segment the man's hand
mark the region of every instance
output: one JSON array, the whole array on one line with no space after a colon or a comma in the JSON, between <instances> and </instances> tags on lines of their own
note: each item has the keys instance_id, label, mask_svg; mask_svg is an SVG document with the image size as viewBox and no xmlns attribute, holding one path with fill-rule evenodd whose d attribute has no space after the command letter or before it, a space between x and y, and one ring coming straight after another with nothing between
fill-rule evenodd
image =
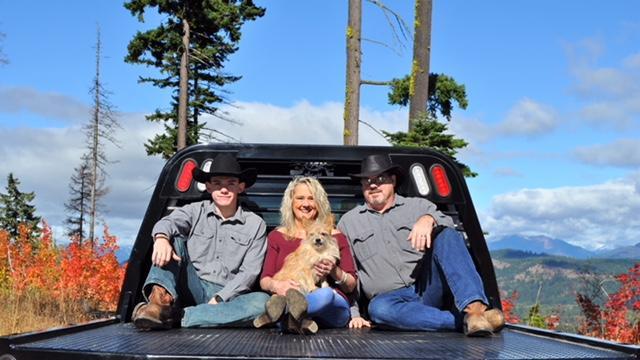
<instances>
[{"instance_id":1,"label":"man's hand","mask_svg":"<svg viewBox=\"0 0 640 360\"><path fill-rule=\"evenodd\" d=\"M364 328L362 327L370 328L371 326L371 322L367 320L362 317L353 317L349 322L349 328L354 329Z\"/></svg>"},{"instance_id":2,"label":"man's hand","mask_svg":"<svg viewBox=\"0 0 640 360\"><path fill-rule=\"evenodd\" d=\"M288 290L292 288L297 289L295 290L300 290L300 284L297 282L293 280L282 280L282 281L271 279L271 292L278 295L285 296L286 296L287 289Z\"/></svg>"},{"instance_id":3,"label":"man's hand","mask_svg":"<svg viewBox=\"0 0 640 360\"><path fill-rule=\"evenodd\" d=\"M152 264L161 267L169 263L172 259L176 261L181 261L181 259L175 252L170 242L167 238L163 237L157 237L154 243L152 257Z\"/></svg>"},{"instance_id":4,"label":"man's hand","mask_svg":"<svg viewBox=\"0 0 640 360\"><path fill-rule=\"evenodd\" d=\"M218 296L217 295L213 297L209 300L208 304L215 305L219 304L218 300L217 299Z\"/></svg>"},{"instance_id":5,"label":"man's hand","mask_svg":"<svg viewBox=\"0 0 640 360\"><path fill-rule=\"evenodd\" d=\"M432 240L431 236L433 229L436 224L434 218L429 215L424 215L418 219L414 225L409 235L408 239L411 243L412 248L418 251L423 252L427 249L431 247Z\"/></svg>"},{"instance_id":6,"label":"man's hand","mask_svg":"<svg viewBox=\"0 0 640 360\"><path fill-rule=\"evenodd\" d=\"M322 279L326 278L329 274L333 272L332 276L334 276L335 275L336 265L335 261L330 260L326 259L323 259L314 264L314 270L318 278Z\"/></svg>"}]
</instances>

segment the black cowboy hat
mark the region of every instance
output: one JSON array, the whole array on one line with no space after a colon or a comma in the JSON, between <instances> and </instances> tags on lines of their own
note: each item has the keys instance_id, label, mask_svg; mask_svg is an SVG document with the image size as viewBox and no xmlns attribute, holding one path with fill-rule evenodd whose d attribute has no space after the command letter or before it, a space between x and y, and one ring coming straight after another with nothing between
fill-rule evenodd
<instances>
[{"instance_id":1,"label":"black cowboy hat","mask_svg":"<svg viewBox=\"0 0 640 360\"><path fill-rule=\"evenodd\" d=\"M374 154L375 155L370 155L364 158L361 163L361 169L360 173L354 174L348 174L355 180L373 177L380 175L386 172L396 176L396 185L399 185L403 179L403 173L400 166L392 163L388 155Z\"/></svg>"},{"instance_id":2,"label":"black cowboy hat","mask_svg":"<svg viewBox=\"0 0 640 360\"><path fill-rule=\"evenodd\" d=\"M193 176L196 181L203 183L208 181L215 176L226 176L237 177L241 182L245 183L245 188L248 188L254 184L257 178L257 170L254 168L250 168L242 170L235 156L230 153L219 153L214 159L209 172L206 172L198 168L193 168Z\"/></svg>"}]
</instances>

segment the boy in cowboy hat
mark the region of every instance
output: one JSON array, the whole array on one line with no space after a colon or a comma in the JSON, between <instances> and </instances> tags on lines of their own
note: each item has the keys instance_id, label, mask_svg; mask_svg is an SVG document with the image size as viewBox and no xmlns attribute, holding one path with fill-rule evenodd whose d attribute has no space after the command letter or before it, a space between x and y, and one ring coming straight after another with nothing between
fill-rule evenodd
<instances>
[{"instance_id":1,"label":"boy in cowboy hat","mask_svg":"<svg viewBox=\"0 0 640 360\"><path fill-rule=\"evenodd\" d=\"M231 325L250 325L252 320L263 312L268 295L260 292L249 292L261 270L266 248L265 236L266 226L263 220L255 214L238 206L238 195L255 183L257 175L255 169L242 170L235 157L227 153L220 153L214 160L209 173L196 168L193 172L194 180L204 183L212 199L188 204L176 210L156 223L152 232L154 243L152 257L153 264L143 287L143 294L149 303L139 303L133 310L133 322L137 328L145 330L171 328L180 319L182 327L213 327Z\"/></svg>"},{"instance_id":2,"label":"boy in cowboy hat","mask_svg":"<svg viewBox=\"0 0 640 360\"><path fill-rule=\"evenodd\" d=\"M500 330L504 325L504 318L499 309L487 310L488 301L484 293L482 281L476 270L462 237L454 228L453 220L436 209L436 205L425 199L404 197L395 193L395 188L403 181L400 167L392 163L387 155L370 155L361 162L361 173L349 175L361 182L365 203L351 210L341 218L338 227L350 240L358 266L361 289L369 301L368 312L374 323L397 329L429 331L462 329L469 336L485 336ZM457 310L442 309L445 289L450 289ZM354 307L350 327L367 327L371 324L360 316ZM426 278L426 289L422 290L420 285L416 283L416 277ZM432 234L438 224L445 228L432 240ZM421 259L428 259L420 270L417 266Z\"/></svg>"}]
</instances>

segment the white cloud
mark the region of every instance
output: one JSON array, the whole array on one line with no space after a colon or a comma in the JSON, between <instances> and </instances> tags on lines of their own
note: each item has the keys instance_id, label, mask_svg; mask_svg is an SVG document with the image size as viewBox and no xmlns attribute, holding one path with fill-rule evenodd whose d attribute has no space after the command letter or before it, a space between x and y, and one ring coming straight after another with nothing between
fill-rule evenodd
<instances>
[{"instance_id":1,"label":"white cloud","mask_svg":"<svg viewBox=\"0 0 640 360\"><path fill-rule=\"evenodd\" d=\"M494 175L498 176L499 177L523 177L523 173L519 172L512 168L499 168L494 171Z\"/></svg>"},{"instance_id":2,"label":"white cloud","mask_svg":"<svg viewBox=\"0 0 640 360\"><path fill-rule=\"evenodd\" d=\"M42 92L33 88L23 87L10 87L8 88L0 88L0 112L14 113L27 112L65 122L81 122L86 120L91 112L91 108L85 104L75 99L62 94L49 92Z\"/></svg>"},{"instance_id":3,"label":"white cloud","mask_svg":"<svg viewBox=\"0 0 640 360\"><path fill-rule=\"evenodd\" d=\"M498 132L507 135L518 135L531 137L533 136L545 134L553 130L557 124L557 117L553 109L549 107L536 102L530 99L525 98L520 101L510 110L505 119L498 127Z\"/></svg>"},{"instance_id":4,"label":"white cloud","mask_svg":"<svg viewBox=\"0 0 640 360\"><path fill-rule=\"evenodd\" d=\"M594 165L599 165L636 168L640 167L640 140L636 139L620 139L612 143L608 144L577 148L574 152L574 156L581 162Z\"/></svg>"},{"instance_id":5,"label":"white cloud","mask_svg":"<svg viewBox=\"0 0 640 360\"><path fill-rule=\"evenodd\" d=\"M571 187L563 187L548 189L526 189L495 196L490 209L482 218L483 227L494 237L510 234L540 234L561 239L589 249L636 244L640 241L640 219L637 215L640 211L639 174L627 178L589 186Z\"/></svg>"},{"instance_id":6,"label":"white cloud","mask_svg":"<svg viewBox=\"0 0 640 360\"><path fill-rule=\"evenodd\" d=\"M270 143L327 144L342 144L343 121L342 117L343 107L341 103L333 102L315 106L307 101L301 101L291 107L280 107L268 104L238 102L222 109L231 118L238 121L241 125L220 121L212 117L207 117L203 119L210 122L209 127L214 127L218 130L243 142ZM386 112L372 111L365 108L360 110L360 118L377 130L395 131L406 130L407 126L407 118L406 111L392 111ZM366 125L361 124L359 128L359 145L388 145L385 139Z\"/></svg>"},{"instance_id":7,"label":"white cloud","mask_svg":"<svg viewBox=\"0 0 640 360\"><path fill-rule=\"evenodd\" d=\"M85 138L80 128L86 117L76 125L63 128L0 127L0 192L5 192L7 174L11 172L21 181L20 190L24 192L36 192L35 204L39 215L46 219L53 228L58 241L64 241L64 204L68 199L68 183L74 168L79 165L81 155L85 152ZM121 148L109 145L106 150L109 159L116 162L107 166L109 176L106 183L110 190L103 200L107 211L104 217L112 234L117 235L122 243L129 243L134 240L164 162L159 156L147 157L143 144L162 129L162 125L146 121L143 114L123 114L119 119L123 129L114 134L121 144ZM239 103L225 110L243 125L235 125L212 118L209 126L229 134L245 142L273 143L342 144L342 106L336 102L317 106L304 101L287 108L255 103ZM406 127L406 111L378 112L362 109L361 118L377 129L398 131ZM367 126L360 125L360 144L386 145L386 141ZM102 225L96 233L102 235Z\"/></svg>"},{"instance_id":8,"label":"white cloud","mask_svg":"<svg viewBox=\"0 0 640 360\"><path fill-rule=\"evenodd\" d=\"M589 39L581 43L566 45L569 58L569 70L575 79L572 87L579 100L586 102L578 112L586 123L593 126L622 131L639 125L638 118L640 114L640 53L634 53L622 58L616 65L600 65L601 58L605 52L601 40ZM585 43L591 44L585 47Z\"/></svg>"},{"instance_id":9,"label":"white cloud","mask_svg":"<svg viewBox=\"0 0 640 360\"><path fill-rule=\"evenodd\" d=\"M0 128L0 192L5 192L7 174L11 172L21 181L20 190L24 192L35 192L36 196L34 203L40 216L47 220L54 229L56 237L59 241L64 241L64 204L68 199L68 184L74 168L79 165L81 155L85 152L84 135L78 126L65 128ZM111 192L104 197L104 204L108 211L105 215L106 223L110 225L112 233L126 242L132 241L143 215L164 161L157 157L147 157L143 145L147 138L161 128L157 125L145 121L142 114L136 115L123 115L119 119L124 129L115 134L122 144L121 149L110 146L106 150L108 158L117 163L106 165L109 176L106 183ZM102 234L102 226L96 233Z\"/></svg>"}]
</instances>

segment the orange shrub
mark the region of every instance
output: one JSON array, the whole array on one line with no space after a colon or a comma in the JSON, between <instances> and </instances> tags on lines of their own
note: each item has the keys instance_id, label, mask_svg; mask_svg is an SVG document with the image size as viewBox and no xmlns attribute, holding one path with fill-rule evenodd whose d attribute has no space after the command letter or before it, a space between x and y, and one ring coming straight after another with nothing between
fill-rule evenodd
<instances>
[{"instance_id":1,"label":"orange shrub","mask_svg":"<svg viewBox=\"0 0 640 360\"><path fill-rule=\"evenodd\" d=\"M509 297L503 297L501 300L502 309L505 317L505 321L508 323L513 323L515 324L520 322L520 318L514 313L515 306L519 297L519 293L514 290Z\"/></svg>"},{"instance_id":2,"label":"orange shrub","mask_svg":"<svg viewBox=\"0 0 640 360\"><path fill-rule=\"evenodd\" d=\"M103 241L93 245L88 241L83 242L76 237L65 248L57 247L53 244L51 227L44 221L41 237L33 243L27 227L21 226L19 236L15 239L11 239L6 231L0 231L0 284L17 296L23 295L28 291L34 291L57 300L63 306L69 300L89 305L94 309L111 311L115 309L124 275L124 267L119 264L115 254L118 249L117 238L109 233L105 226Z\"/></svg>"}]
</instances>

